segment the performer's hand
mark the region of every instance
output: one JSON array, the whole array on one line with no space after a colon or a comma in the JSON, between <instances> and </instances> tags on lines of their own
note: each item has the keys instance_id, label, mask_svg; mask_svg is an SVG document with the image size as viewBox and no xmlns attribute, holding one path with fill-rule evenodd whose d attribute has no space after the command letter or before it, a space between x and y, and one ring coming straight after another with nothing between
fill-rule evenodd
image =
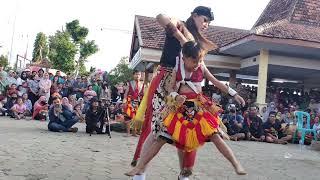
<instances>
[{"instance_id":1,"label":"performer's hand","mask_svg":"<svg viewBox=\"0 0 320 180\"><path fill-rule=\"evenodd\" d=\"M245 102L243 98L237 94L234 96L234 98L237 102L239 104L243 107L245 106Z\"/></svg>"},{"instance_id":2,"label":"performer's hand","mask_svg":"<svg viewBox=\"0 0 320 180\"><path fill-rule=\"evenodd\" d=\"M178 105L182 105L185 101L186 100L186 96L180 95L178 95L178 97L177 95L175 99L178 104Z\"/></svg>"}]
</instances>

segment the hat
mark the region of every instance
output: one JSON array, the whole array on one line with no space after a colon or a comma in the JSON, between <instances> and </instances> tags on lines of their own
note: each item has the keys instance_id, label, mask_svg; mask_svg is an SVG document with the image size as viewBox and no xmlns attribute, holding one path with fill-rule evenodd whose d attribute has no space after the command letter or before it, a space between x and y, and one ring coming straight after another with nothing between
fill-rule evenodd
<instances>
[{"instance_id":1,"label":"hat","mask_svg":"<svg viewBox=\"0 0 320 180\"><path fill-rule=\"evenodd\" d=\"M209 19L209 21L213 21L214 20L214 16L212 11L211 13L211 8L203 6L199 6L195 8L192 13L197 13L198 15L202 15L208 17Z\"/></svg>"}]
</instances>

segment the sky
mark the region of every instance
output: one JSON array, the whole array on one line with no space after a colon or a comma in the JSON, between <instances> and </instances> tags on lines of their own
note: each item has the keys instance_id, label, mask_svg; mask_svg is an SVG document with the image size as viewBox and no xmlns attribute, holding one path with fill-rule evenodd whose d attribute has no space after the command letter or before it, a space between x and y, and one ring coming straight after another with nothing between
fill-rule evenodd
<instances>
[{"instance_id":1,"label":"sky","mask_svg":"<svg viewBox=\"0 0 320 180\"><path fill-rule=\"evenodd\" d=\"M163 0L159 1L151 0L118 0L114 1L106 0L7 0L0 0L2 7L0 13L0 25L1 29L0 38L0 54L8 55L14 63L17 54L24 55L26 54L28 59L32 59L32 53L35 36L39 32L44 32L47 36L52 35L58 30L64 29L65 23L78 18L81 25L87 27L89 30L88 40L95 40L100 50L95 54L89 57L85 67L89 68L92 66L98 69L109 71L116 66L121 57L125 56L129 56L130 52L132 33L135 15L142 15L151 17L155 17L158 13L163 13L182 20L186 20L190 15L190 13L196 6L203 5L211 7L216 19L210 25L229 27L250 30L270 0L169 0Z\"/></svg>"}]
</instances>

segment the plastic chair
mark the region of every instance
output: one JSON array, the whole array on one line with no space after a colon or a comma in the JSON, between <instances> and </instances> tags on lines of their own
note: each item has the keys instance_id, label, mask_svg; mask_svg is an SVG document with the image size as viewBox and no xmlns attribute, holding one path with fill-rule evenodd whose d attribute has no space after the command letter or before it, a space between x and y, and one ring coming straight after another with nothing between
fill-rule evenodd
<instances>
[{"instance_id":1,"label":"plastic chair","mask_svg":"<svg viewBox=\"0 0 320 180\"><path fill-rule=\"evenodd\" d=\"M316 130L312 129L310 126L310 117L309 113L300 111L296 111L295 114L295 115L297 119L297 128L294 134L292 142L293 141L298 137L296 137L298 132L301 132L301 144L304 144L306 134L313 133L313 136L316 141L317 139L317 137ZM307 119L306 125L304 128L303 123L303 118L304 116L308 118Z\"/></svg>"}]
</instances>

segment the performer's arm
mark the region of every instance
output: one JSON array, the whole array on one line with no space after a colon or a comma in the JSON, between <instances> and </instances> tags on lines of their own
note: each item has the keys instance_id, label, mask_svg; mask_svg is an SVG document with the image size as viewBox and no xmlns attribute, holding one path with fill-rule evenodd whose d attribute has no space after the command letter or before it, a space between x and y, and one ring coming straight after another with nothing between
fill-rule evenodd
<instances>
[{"instance_id":1,"label":"performer's arm","mask_svg":"<svg viewBox=\"0 0 320 180\"><path fill-rule=\"evenodd\" d=\"M167 32L167 33L171 34L180 42L181 46L187 42L188 40L178 28L178 26L183 27L183 24L179 21L172 19L171 19L167 16L162 14L158 14L156 18L159 24L163 27L164 27Z\"/></svg>"},{"instance_id":2,"label":"performer's arm","mask_svg":"<svg viewBox=\"0 0 320 180\"><path fill-rule=\"evenodd\" d=\"M219 89L224 92L234 97L237 102L243 106L245 105L245 103L244 99L240 96L239 97L238 93L231 88L227 86L215 78L205 66L204 67L204 74L205 78L206 78Z\"/></svg>"}]
</instances>

